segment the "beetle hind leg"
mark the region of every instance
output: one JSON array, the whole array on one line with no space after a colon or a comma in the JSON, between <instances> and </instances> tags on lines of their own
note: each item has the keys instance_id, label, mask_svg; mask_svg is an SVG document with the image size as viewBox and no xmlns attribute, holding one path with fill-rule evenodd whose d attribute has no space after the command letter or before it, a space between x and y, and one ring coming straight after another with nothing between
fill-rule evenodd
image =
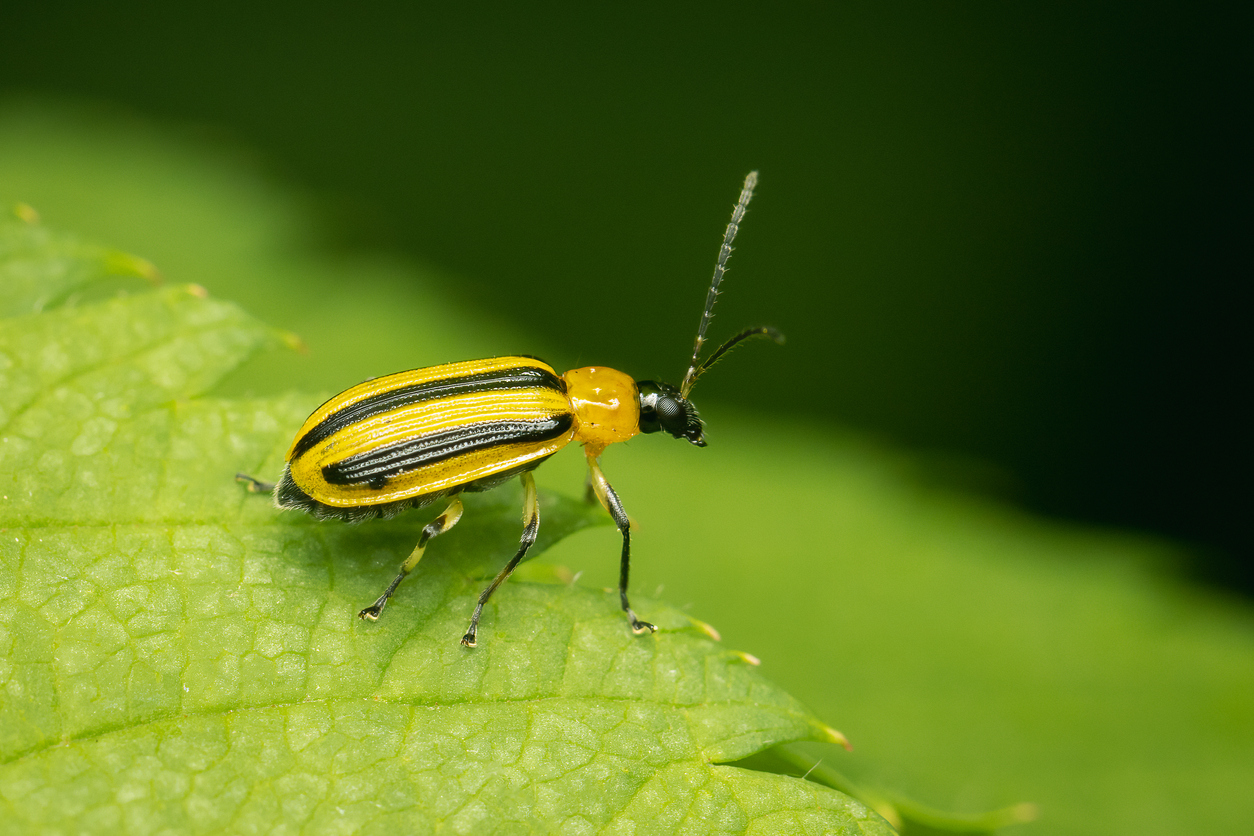
<instances>
[{"instance_id":1,"label":"beetle hind leg","mask_svg":"<svg viewBox=\"0 0 1254 836\"><path fill-rule=\"evenodd\" d=\"M461 643L467 647L475 647L477 642L477 628L484 606L494 592L512 573L534 543L538 533L539 518L538 495L532 474L528 471L521 474L520 478L524 491L524 528L518 552L485 589L481 593L477 601L468 630L462 638Z\"/></svg>"},{"instance_id":2,"label":"beetle hind leg","mask_svg":"<svg viewBox=\"0 0 1254 836\"><path fill-rule=\"evenodd\" d=\"M236 474L235 478L237 482L245 483L248 491L252 493L271 493L275 490L276 483L263 481L241 472Z\"/></svg>"},{"instance_id":3,"label":"beetle hind leg","mask_svg":"<svg viewBox=\"0 0 1254 836\"><path fill-rule=\"evenodd\" d=\"M372 605L358 612L359 618L376 622L388 601L399 585L421 560L427 544L431 539L451 529L459 520L463 512L463 506L459 496L454 496L441 514L423 528L419 541L410 555L402 564L396 576L381 596Z\"/></svg>"}]
</instances>

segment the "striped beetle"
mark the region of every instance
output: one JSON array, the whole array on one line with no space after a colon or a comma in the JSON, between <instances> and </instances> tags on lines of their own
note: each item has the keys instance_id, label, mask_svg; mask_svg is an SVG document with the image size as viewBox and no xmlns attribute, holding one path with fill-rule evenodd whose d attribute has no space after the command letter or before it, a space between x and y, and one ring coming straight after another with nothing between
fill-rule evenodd
<instances>
[{"instance_id":1,"label":"striped beetle","mask_svg":"<svg viewBox=\"0 0 1254 836\"><path fill-rule=\"evenodd\" d=\"M706 445L703 422L688 396L697 378L739 342L762 334L782 344L783 336L771 327L745 328L700 362L707 329L734 240L758 179L753 171L746 178L721 247L686 375L680 388L656 381L636 381L622 372L603 367L586 367L559 374L544 362L525 356L509 356L429 367L369 380L327 400L304 422L287 453L285 470L277 485L238 474L253 492L271 492L278 509L300 509L320 518L356 522L389 516L447 498L445 510L423 529L416 546L383 594L358 617L376 621L398 586L418 564L430 540L454 527L462 515L461 493L488 490L518 476L524 488L524 528L518 552L480 594L461 644L474 648L481 613L490 596L509 577L536 539L539 522L537 493L531 471L572 440L583 443L593 491L623 536L619 588L621 605L635 634L655 631L657 627L638 618L629 604L630 521L619 498L600 468L599 457L607 445L662 430L702 448Z\"/></svg>"}]
</instances>

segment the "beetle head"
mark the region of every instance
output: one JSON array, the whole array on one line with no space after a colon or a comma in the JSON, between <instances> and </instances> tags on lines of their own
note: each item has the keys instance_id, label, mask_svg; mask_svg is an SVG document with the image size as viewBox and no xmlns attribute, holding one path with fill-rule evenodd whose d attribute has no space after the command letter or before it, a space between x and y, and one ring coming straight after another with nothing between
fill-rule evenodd
<instances>
[{"instance_id":1,"label":"beetle head","mask_svg":"<svg viewBox=\"0 0 1254 836\"><path fill-rule=\"evenodd\" d=\"M640 414L639 426L642 433L650 433L664 430L676 438L682 438L699 447L704 447L707 443L704 437L704 425L695 406L680 394L679 390L668 384L655 381L638 381Z\"/></svg>"}]
</instances>

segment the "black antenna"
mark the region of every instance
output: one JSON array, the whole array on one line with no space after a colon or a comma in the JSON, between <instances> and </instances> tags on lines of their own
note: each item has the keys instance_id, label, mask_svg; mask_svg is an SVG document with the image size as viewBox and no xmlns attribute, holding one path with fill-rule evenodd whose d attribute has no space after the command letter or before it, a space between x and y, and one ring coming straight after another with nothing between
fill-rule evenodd
<instances>
[{"instance_id":1,"label":"black antenna","mask_svg":"<svg viewBox=\"0 0 1254 836\"><path fill-rule=\"evenodd\" d=\"M716 363L729 351L744 340L757 336L765 336L780 345L784 344L785 338L783 334L773 327L767 326L759 326L745 329L728 340L716 350L697 368L688 384L689 392L697 378ZM684 392L684 397L688 396Z\"/></svg>"},{"instance_id":2,"label":"black antenna","mask_svg":"<svg viewBox=\"0 0 1254 836\"><path fill-rule=\"evenodd\" d=\"M697 377L701 372L733 345L751 334L747 332L739 336L723 346L707 363L698 366L699 357L705 341L705 334L712 316L712 311L718 296L718 289L726 270L726 264L732 252L732 244L738 231L738 227L743 219L757 182L758 172L753 170L746 177L737 203L725 232L705 306L700 321L691 362L680 388L681 397L687 398Z\"/></svg>"}]
</instances>

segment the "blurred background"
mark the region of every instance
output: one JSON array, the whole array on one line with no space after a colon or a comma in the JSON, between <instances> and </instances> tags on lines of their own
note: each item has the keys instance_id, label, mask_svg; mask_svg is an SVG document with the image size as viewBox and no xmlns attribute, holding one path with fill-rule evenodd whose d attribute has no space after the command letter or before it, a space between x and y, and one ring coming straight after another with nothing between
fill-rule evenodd
<instances>
[{"instance_id":1,"label":"blurred background","mask_svg":"<svg viewBox=\"0 0 1254 836\"><path fill-rule=\"evenodd\" d=\"M1194 572L1252 591L1248 414L1234 396L1248 369L1248 309L1238 303L1238 284L1251 278L1249 130L1251 12L1246 4L910 4L676 5L552 8L496 3L428 8L398 4L220 3L202 7L124 0L108 4L52 2L9 6L0 29L0 83L6 93L104 102L253 149L270 172L303 189L319 211L318 247L402 251L450 271L449 295L548 339L558 363L608 363L642 378L681 376L720 234L744 173L756 167L763 176L715 324L715 338L749 323L773 323L789 335L788 349L748 348L701 383L700 397L857 427L913 449L925 477L1003 496L1048 515L1163 534L1190 543Z\"/></svg>"},{"instance_id":2,"label":"blurred background","mask_svg":"<svg viewBox=\"0 0 1254 836\"><path fill-rule=\"evenodd\" d=\"M1254 815L1254 622L1247 409L1249 317L1240 288L1251 276L1250 10L1238 4L801 4L768 8L714 4L566 8L480 3L465 8L229 2L201 8L123 0L114 4L32 3L0 14L0 202L29 201L51 225L151 258L172 282L194 281L306 339L309 353L262 356L221 391L329 393L388 371L494 353L538 353L560 368L604 363L644 379L681 377L722 233L745 172L762 172L711 332L714 340L757 322L782 328L787 346L749 345L704 378L694 396L709 422L710 450L646 439L607 454L606 471L641 526L632 578L639 609L653 595L685 606L723 631L727 646L759 654L763 671L852 737L856 753L813 752L854 777L946 809L973 812L1027 800L1042 804L1037 834L1239 833ZM614 531L581 532L549 553L595 584L614 584ZM537 473L542 487L579 492L581 457L567 454Z\"/></svg>"}]
</instances>

